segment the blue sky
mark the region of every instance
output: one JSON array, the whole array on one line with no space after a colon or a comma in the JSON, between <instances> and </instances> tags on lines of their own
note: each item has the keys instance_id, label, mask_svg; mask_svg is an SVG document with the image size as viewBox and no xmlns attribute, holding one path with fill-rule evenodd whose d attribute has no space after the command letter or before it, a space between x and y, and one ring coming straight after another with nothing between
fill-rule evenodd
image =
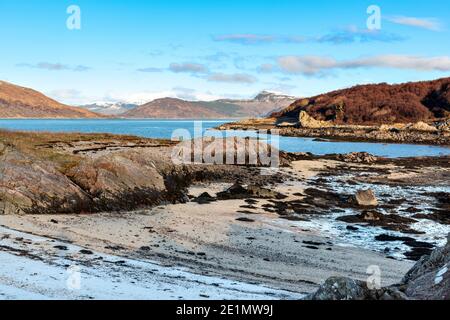
<instances>
[{"instance_id":1,"label":"blue sky","mask_svg":"<svg viewBox=\"0 0 450 320\"><path fill-rule=\"evenodd\" d=\"M143 102L165 96L193 99L211 99L223 97L250 97L263 89L301 96L308 96L361 83L384 82L393 83L434 79L450 75L450 2L440 0L414 1L348 0L344 1L252 0L177 1L163 0L144 1L92 0L0 0L0 35L3 43L0 52L0 79L39 90L56 99L71 104L79 104L97 101L118 101ZM377 5L381 10L381 30L367 29L367 7ZM66 22L70 15L66 11L71 4L81 9L81 30L68 30Z\"/></svg>"}]
</instances>

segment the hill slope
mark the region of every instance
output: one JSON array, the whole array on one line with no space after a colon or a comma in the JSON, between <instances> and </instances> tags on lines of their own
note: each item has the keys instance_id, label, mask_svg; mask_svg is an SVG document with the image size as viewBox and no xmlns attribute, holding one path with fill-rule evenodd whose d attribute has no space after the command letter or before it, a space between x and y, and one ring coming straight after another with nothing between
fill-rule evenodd
<instances>
[{"instance_id":1,"label":"hill slope","mask_svg":"<svg viewBox=\"0 0 450 320\"><path fill-rule=\"evenodd\" d=\"M0 118L97 118L102 116L84 109L68 106L60 103L48 97L37 91L28 88L17 86L0 80Z\"/></svg>"},{"instance_id":2,"label":"hill slope","mask_svg":"<svg viewBox=\"0 0 450 320\"><path fill-rule=\"evenodd\" d=\"M275 112L271 116L277 118L298 118L301 111L305 111L311 116L318 120L333 121L337 124L382 124L403 123L432 120L438 118L445 118L450 116L450 78L445 78L433 81L414 82L396 85L385 84L361 85L347 89L335 91L309 98L298 100L287 108L279 112Z\"/></svg>"},{"instance_id":3,"label":"hill slope","mask_svg":"<svg viewBox=\"0 0 450 320\"><path fill-rule=\"evenodd\" d=\"M200 118L220 118L224 115L214 110L208 108L199 103L186 101L180 99L170 98L165 98L161 99L158 99L137 107L120 115L126 118Z\"/></svg>"},{"instance_id":4,"label":"hill slope","mask_svg":"<svg viewBox=\"0 0 450 320\"><path fill-rule=\"evenodd\" d=\"M201 118L205 119L218 118L236 118L259 117L264 116L275 110L289 106L297 98L266 92L262 92L253 99L245 100L239 100L225 99L213 101L187 101L179 99L169 98L158 99L121 114L122 117L129 118Z\"/></svg>"}]
</instances>

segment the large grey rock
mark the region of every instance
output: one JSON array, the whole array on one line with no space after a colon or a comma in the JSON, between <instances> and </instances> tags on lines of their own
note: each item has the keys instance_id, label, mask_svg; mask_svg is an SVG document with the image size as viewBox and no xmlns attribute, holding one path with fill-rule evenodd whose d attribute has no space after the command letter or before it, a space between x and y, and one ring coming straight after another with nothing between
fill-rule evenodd
<instances>
[{"instance_id":1,"label":"large grey rock","mask_svg":"<svg viewBox=\"0 0 450 320\"><path fill-rule=\"evenodd\" d=\"M450 300L450 233L449 235L447 245L441 248L434 250L430 256L423 257L405 276L400 284L385 288L377 289L369 289L366 282L346 278L338 277L329 278L316 292L306 297L306 299L315 300Z\"/></svg>"},{"instance_id":2,"label":"large grey rock","mask_svg":"<svg viewBox=\"0 0 450 320\"><path fill-rule=\"evenodd\" d=\"M308 299L313 300L364 300L368 299L370 295L369 290L366 283L361 281L343 277L332 277L327 280L315 293L308 297Z\"/></svg>"},{"instance_id":3,"label":"large grey rock","mask_svg":"<svg viewBox=\"0 0 450 320\"><path fill-rule=\"evenodd\" d=\"M310 300L324 300L328 301L345 300L406 300L407 296L396 287L375 289L369 288L367 282L352 279L344 277L331 277L319 288L317 292L307 297Z\"/></svg>"},{"instance_id":4,"label":"large grey rock","mask_svg":"<svg viewBox=\"0 0 450 320\"><path fill-rule=\"evenodd\" d=\"M416 264L405 276L402 282L406 285L406 293L411 299L444 300L450 300L450 233L449 235L447 245L442 248L435 249L430 256L426 256L419 260Z\"/></svg>"}]
</instances>

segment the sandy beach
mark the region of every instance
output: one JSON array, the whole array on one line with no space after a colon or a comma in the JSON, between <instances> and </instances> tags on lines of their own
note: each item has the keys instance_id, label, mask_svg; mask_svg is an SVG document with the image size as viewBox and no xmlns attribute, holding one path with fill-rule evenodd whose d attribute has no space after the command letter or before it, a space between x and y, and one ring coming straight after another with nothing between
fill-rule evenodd
<instances>
[{"instance_id":1,"label":"sandy beach","mask_svg":"<svg viewBox=\"0 0 450 320\"><path fill-rule=\"evenodd\" d=\"M267 287L284 293L286 298L297 298L312 292L330 276L344 276L365 280L370 275L366 272L370 266L378 266L382 273L382 285L388 285L398 282L402 276L414 263L408 261L389 258L384 254L359 247L313 227L306 223L281 219L274 213L255 210L253 214L243 208L249 205L247 200L224 200L201 204L193 202L160 206L152 209L130 212L69 215L48 215L0 216L0 224L7 230L15 230L44 239L53 239L66 245L75 246L119 259L126 259L157 264L162 268L183 268L196 275L217 277ZM336 162L328 160L295 162L292 169L286 169L301 179L312 179L322 168L335 168ZM230 183L214 183L192 186L188 194L194 199L204 192L214 195L230 187ZM292 186L281 184L275 189L288 195L287 200L296 199L294 195L303 191L302 185ZM63 257L69 254L74 264L87 262L63 250L51 249L53 253ZM33 247L27 245L27 254L36 254ZM270 200L258 200L260 209ZM226 292L218 293L220 298L226 298Z\"/></svg>"}]
</instances>

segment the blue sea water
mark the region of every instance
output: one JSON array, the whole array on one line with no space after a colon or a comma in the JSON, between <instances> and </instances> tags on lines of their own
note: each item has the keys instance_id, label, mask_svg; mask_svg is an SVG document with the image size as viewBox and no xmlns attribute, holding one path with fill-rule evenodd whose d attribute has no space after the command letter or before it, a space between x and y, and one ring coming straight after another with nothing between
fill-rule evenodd
<instances>
[{"instance_id":1,"label":"blue sea water","mask_svg":"<svg viewBox=\"0 0 450 320\"><path fill-rule=\"evenodd\" d=\"M194 136L196 120L180 120L140 119L135 120L125 119L100 119L82 119L78 120L54 119L0 119L0 128L11 130L38 131L63 132L105 133L135 135L145 137L170 139L175 131L182 129ZM450 155L450 148L446 146L440 146L405 144L370 143L358 142L317 141L311 138L279 137L279 149L290 152L309 152L319 155L355 152L368 152L377 156L392 157L433 156ZM207 120L201 122L201 132L208 131L231 120ZM256 136L255 132L241 131L232 133L241 136Z\"/></svg>"}]
</instances>

